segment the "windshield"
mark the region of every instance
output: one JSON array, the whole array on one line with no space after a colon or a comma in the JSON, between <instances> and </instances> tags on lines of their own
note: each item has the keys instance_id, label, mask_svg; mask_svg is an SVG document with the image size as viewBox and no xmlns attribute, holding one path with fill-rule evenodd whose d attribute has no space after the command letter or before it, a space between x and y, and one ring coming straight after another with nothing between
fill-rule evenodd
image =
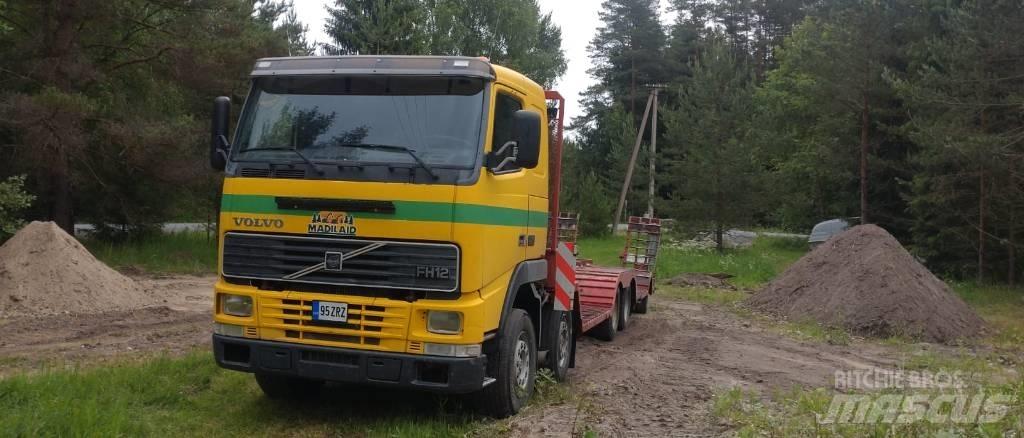
<instances>
[{"instance_id":1,"label":"windshield","mask_svg":"<svg viewBox=\"0 0 1024 438\"><path fill-rule=\"evenodd\" d=\"M417 163L417 157L427 165L446 168L469 168L474 165L481 146L482 116L484 112L484 83L482 79L458 77L392 76L332 76L328 77L277 77L256 79L239 127L233 158L237 161L294 161L303 156L313 162L352 162L356 164ZM289 148L302 153L298 157Z\"/></svg>"}]
</instances>

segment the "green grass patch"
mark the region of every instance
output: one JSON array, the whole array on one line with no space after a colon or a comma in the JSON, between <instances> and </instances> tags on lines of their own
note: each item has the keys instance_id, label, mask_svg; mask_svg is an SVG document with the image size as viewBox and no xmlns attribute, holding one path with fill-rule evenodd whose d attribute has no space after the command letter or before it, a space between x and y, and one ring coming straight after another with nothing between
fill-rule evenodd
<instances>
[{"instance_id":1,"label":"green grass patch","mask_svg":"<svg viewBox=\"0 0 1024 438\"><path fill-rule=\"evenodd\" d=\"M217 262L217 243L215 237L209 239L206 233L198 232L178 232L180 233L159 234L139 239L122 242L110 242L86 238L82 243L100 260L110 266L122 271L158 274L207 274L216 272Z\"/></svg>"},{"instance_id":2,"label":"green grass patch","mask_svg":"<svg viewBox=\"0 0 1024 438\"><path fill-rule=\"evenodd\" d=\"M406 437L463 436L481 427L485 420L477 416L458 399L413 392L330 385L319 399L296 403L274 402L264 397L249 374L223 370L217 367L208 351L198 351L181 358L159 358L140 364L125 364L82 370L55 370L0 379L0 434L7 436L249 436L327 436Z\"/></svg>"},{"instance_id":3,"label":"green grass patch","mask_svg":"<svg viewBox=\"0 0 1024 438\"><path fill-rule=\"evenodd\" d=\"M992 330L985 342L1000 350L1009 351L1019 354L1024 354L1024 307L1024 288L1013 288L1003 285L981 285L971 282L952 282L951 286L989 325Z\"/></svg>"},{"instance_id":4,"label":"green grass patch","mask_svg":"<svg viewBox=\"0 0 1024 438\"><path fill-rule=\"evenodd\" d=\"M807 252L806 242L798 239L767 237L758 237L750 248L740 249L728 249L721 253L713 249L687 248L675 246L667 242L660 247L657 268L658 277L664 281L682 273L688 272L707 273L726 273L735 276L729 281L740 287L755 288L769 281ZM599 238L586 238L579 241L581 257L593 259L595 264L607 266L620 266L619 258L624 248L624 236L608 236Z\"/></svg>"}]
</instances>

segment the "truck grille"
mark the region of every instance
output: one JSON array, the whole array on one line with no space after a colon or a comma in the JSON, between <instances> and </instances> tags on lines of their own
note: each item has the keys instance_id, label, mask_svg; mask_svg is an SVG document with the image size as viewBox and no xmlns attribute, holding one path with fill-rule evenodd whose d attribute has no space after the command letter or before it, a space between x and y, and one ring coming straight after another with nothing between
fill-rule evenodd
<instances>
[{"instance_id":1,"label":"truck grille","mask_svg":"<svg viewBox=\"0 0 1024 438\"><path fill-rule=\"evenodd\" d=\"M264 339L354 348L399 351L405 351L405 336L409 310L406 303L396 303L386 306L348 302L348 321L344 323L313 321L311 316L312 308L312 299L284 299L263 297L259 299L261 331Z\"/></svg>"},{"instance_id":2,"label":"truck grille","mask_svg":"<svg viewBox=\"0 0 1024 438\"><path fill-rule=\"evenodd\" d=\"M359 239L274 235L230 232L225 235L222 268L225 277L242 279L280 281L292 283L292 289L302 291L301 284L307 284L309 291L322 290L315 285L345 286L423 291L453 292L458 290L459 249L456 245L427 243L363 240ZM329 261L329 257L342 258L339 269Z\"/></svg>"}]
</instances>

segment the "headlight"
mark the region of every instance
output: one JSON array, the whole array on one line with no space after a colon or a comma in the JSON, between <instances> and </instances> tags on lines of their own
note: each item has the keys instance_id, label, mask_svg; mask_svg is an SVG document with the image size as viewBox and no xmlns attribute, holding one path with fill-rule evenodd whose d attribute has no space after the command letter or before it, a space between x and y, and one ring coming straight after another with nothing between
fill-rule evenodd
<instances>
[{"instance_id":1,"label":"headlight","mask_svg":"<svg viewBox=\"0 0 1024 438\"><path fill-rule=\"evenodd\" d=\"M461 345L447 344L425 343L424 346L424 353L428 355L455 357L475 357L480 356L482 349L480 344Z\"/></svg>"},{"instance_id":2,"label":"headlight","mask_svg":"<svg viewBox=\"0 0 1024 438\"><path fill-rule=\"evenodd\" d=\"M462 327L462 316L460 312L446 311L428 311L427 316L427 331L440 334L460 334Z\"/></svg>"},{"instance_id":3,"label":"headlight","mask_svg":"<svg viewBox=\"0 0 1024 438\"><path fill-rule=\"evenodd\" d=\"M225 294L220 294L220 306L221 310L224 314L241 317L248 317L252 315L253 305L252 297L239 295Z\"/></svg>"},{"instance_id":4,"label":"headlight","mask_svg":"<svg viewBox=\"0 0 1024 438\"><path fill-rule=\"evenodd\" d=\"M214 323L214 333L220 335L226 336L241 337L243 336L244 328L243 326L218 323Z\"/></svg>"}]
</instances>

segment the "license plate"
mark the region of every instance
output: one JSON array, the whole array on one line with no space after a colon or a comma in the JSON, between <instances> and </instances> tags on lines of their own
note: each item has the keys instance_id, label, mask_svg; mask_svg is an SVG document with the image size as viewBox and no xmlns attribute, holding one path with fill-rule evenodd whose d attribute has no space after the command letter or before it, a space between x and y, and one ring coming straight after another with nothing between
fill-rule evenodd
<instances>
[{"instance_id":1,"label":"license plate","mask_svg":"<svg viewBox=\"0 0 1024 438\"><path fill-rule=\"evenodd\" d=\"M320 301L313 301L312 306L312 320L317 321L347 322L347 303L328 302Z\"/></svg>"}]
</instances>

